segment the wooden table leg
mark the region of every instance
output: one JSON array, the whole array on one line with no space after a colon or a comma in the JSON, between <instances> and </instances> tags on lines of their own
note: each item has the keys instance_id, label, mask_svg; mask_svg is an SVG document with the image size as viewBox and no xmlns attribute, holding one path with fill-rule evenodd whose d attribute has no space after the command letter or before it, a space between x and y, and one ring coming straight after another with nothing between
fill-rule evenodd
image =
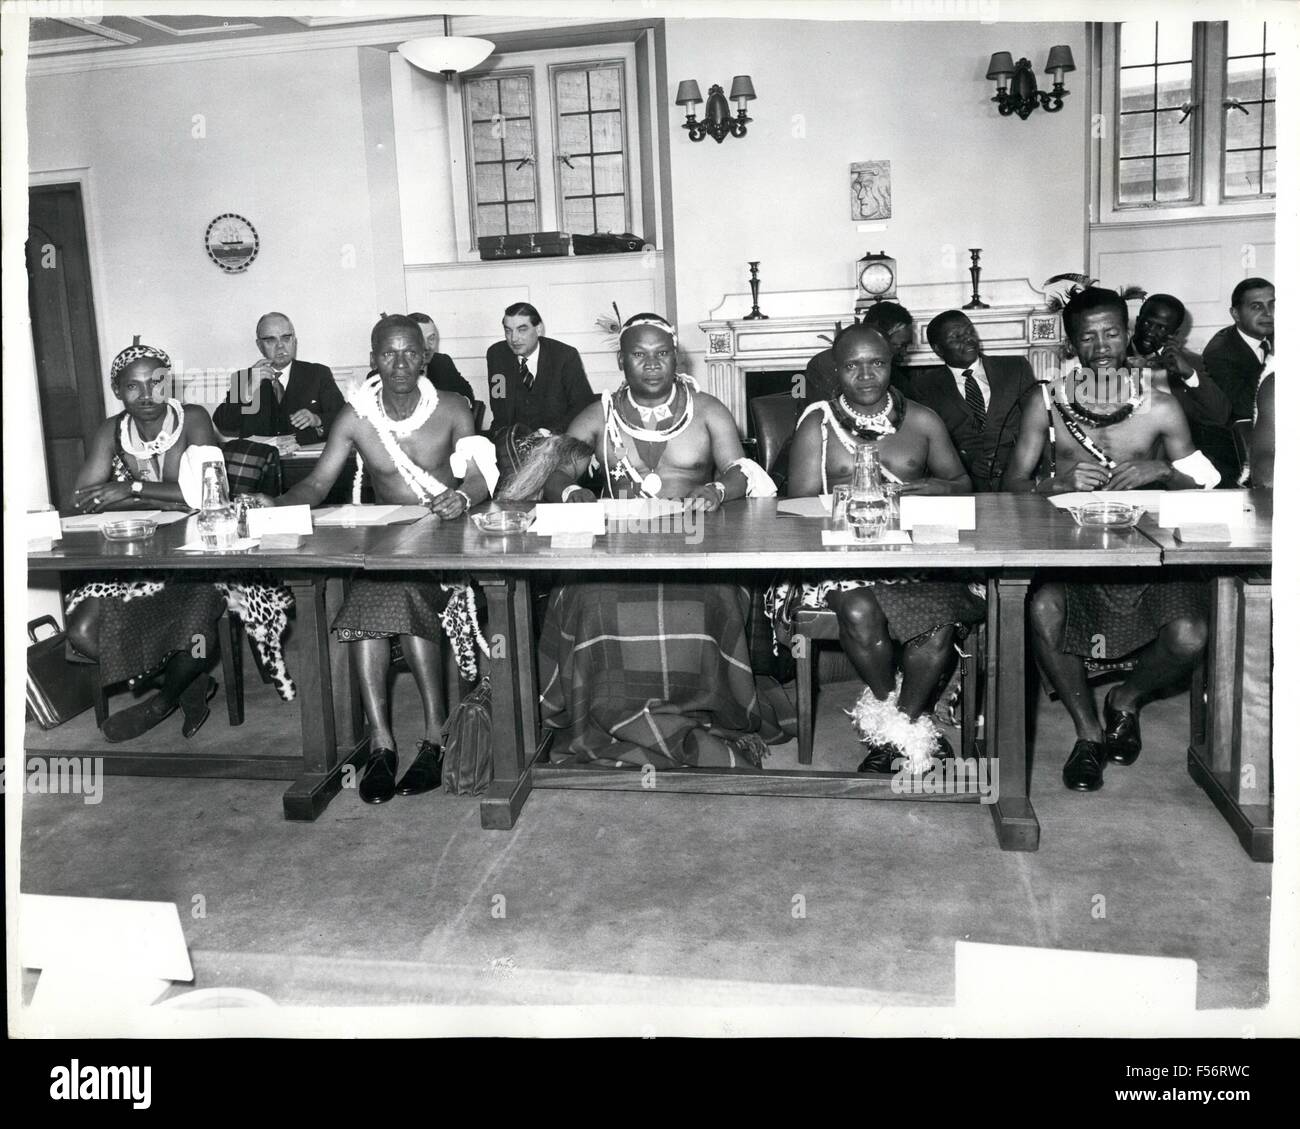
<instances>
[{"instance_id":1,"label":"wooden table leg","mask_svg":"<svg viewBox=\"0 0 1300 1129\"><path fill-rule=\"evenodd\" d=\"M344 766L358 759L363 751L357 743L357 720L347 647L333 639L328 628L342 596L342 578L318 575L286 577L295 599L293 671L301 705L301 730L303 772L282 796L285 819L296 821L315 820L341 788ZM336 701L335 686L340 687L341 699Z\"/></svg>"},{"instance_id":2,"label":"wooden table leg","mask_svg":"<svg viewBox=\"0 0 1300 1129\"><path fill-rule=\"evenodd\" d=\"M996 759L998 800L990 806L999 845L1004 850L1033 851L1039 847L1040 827L1028 794L1026 656L1027 645L1026 618L1030 574L1012 572L990 578L988 615L990 626L986 728L989 754Z\"/></svg>"},{"instance_id":3,"label":"wooden table leg","mask_svg":"<svg viewBox=\"0 0 1300 1129\"><path fill-rule=\"evenodd\" d=\"M479 807L482 828L505 830L512 828L533 785L525 750L536 749L537 688L532 658L531 618L527 600L528 585L510 576L491 574L481 579L488 607L489 666L492 690L492 723L494 778ZM517 588L524 589L524 599L517 598Z\"/></svg>"}]
</instances>

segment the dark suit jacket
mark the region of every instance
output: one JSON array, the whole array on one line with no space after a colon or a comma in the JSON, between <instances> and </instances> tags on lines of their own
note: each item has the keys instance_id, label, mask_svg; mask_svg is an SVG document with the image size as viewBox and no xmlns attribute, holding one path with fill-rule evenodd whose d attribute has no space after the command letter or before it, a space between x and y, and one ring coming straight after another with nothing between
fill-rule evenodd
<instances>
[{"instance_id":1,"label":"dark suit jacket","mask_svg":"<svg viewBox=\"0 0 1300 1129\"><path fill-rule=\"evenodd\" d=\"M473 390L468 382L459 372L450 356L436 352L431 358L426 369L426 375L436 390L460 393L472 406L475 400Z\"/></svg>"},{"instance_id":2,"label":"dark suit jacket","mask_svg":"<svg viewBox=\"0 0 1300 1129\"><path fill-rule=\"evenodd\" d=\"M555 433L562 433L579 412L597 399L591 388L577 350L562 342L542 336L537 351L530 360L530 370L534 371L535 378L531 389L525 387L519 376L519 361L505 341L496 342L488 350L486 359L492 419L488 434L494 439L512 424L519 423L531 429L546 428Z\"/></svg>"},{"instance_id":3,"label":"dark suit jacket","mask_svg":"<svg viewBox=\"0 0 1300 1129\"><path fill-rule=\"evenodd\" d=\"M833 357L833 349L826 349L811 358L805 370L805 392L808 403L831 399L839 393L839 379ZM897 388L903 396L911 398L912 369L896 360L891 365L891 387Z\"/></svg>"},{"instance_id":4,"label":"dark suit jacket","mask_svg":"<svg viewBox=\"0 0 1300 1129\"><path fill-rule=\"evenodd\" d=\"M1263 366L1256 352L1252 351L1242 339L1235 325L1229 325L1217 332L1207 344L1203 352L1203 359L1208 375L1229 398L1232 408L1232 419L1253 419L1256 392Z\"/></svg>"},{"instance_id":5,"label":"dark suit jacket","mask_svg":"<svg viewBox=\"0 0 1300 1129\"><path fill-rule=\"evenodd\" d=\"M943 421L977 491L986 492L999 490L1019 433L1021 415L1030 389L1035 385L1033 370L1026 357L983 355L981 359L991 389L984 427L978 428L972 413L947 366L927 366L913 370L910 398L936 412Z\"/></svg>"},{"instance_id":6,"label":"dark suit jacket","mask_svg":"<svg viewBox=\"0 0 1300 1129\"><path fill-rule=\"evenodd\" d=\"M283 400L277 403L271 381L263 378L256 389L250 389L248 369L235 374L226 400L214 411L214 422L219 430L244 438L254 435L293 435L304 445L323 441L345 402L330 369L324 365L296 360L289 367ZM297 430L288 421L300 408L309 410L322 418L321 428Z\"/></svg>"}]
</instances>

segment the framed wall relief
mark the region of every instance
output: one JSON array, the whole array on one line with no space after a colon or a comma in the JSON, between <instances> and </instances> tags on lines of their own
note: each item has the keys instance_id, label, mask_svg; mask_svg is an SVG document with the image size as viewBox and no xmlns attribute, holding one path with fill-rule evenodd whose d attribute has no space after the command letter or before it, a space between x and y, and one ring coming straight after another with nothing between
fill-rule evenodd
<instances>
[{"instance_id":1,"label":"framed wall relief","mask_svg":"<svg viewBox=\"0 0 1300 1129\"><path fill-rule=\"evenodd\" d=\"M891 161L865 161L850 164L850 175L851 219L855 221L877 221L890 219L892 215Z\"/></svg>"}]
</instances>

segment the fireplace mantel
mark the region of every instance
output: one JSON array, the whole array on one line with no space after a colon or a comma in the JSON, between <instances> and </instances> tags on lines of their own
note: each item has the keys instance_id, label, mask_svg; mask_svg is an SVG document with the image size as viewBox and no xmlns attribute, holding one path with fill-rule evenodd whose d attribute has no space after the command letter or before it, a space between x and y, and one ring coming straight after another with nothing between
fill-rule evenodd
<instances>
[{"instance_id":1,"label":"fireplace mantel","mask_svg":"<svg viewBox=\"0 0 1300 1129\"><path fill-rule=\"evenodd\" d=\"M747 319L752 303L751 294L728 294L699 327L706 334L707 390L724 402L743 428L746 420L746 375L751 372L790 370L801 371L815 354L828 347L837 322L847 325L853 321L854 290L836 289L760 293L760 307L767 319ZM1038 379L1047 379L1059 365L1061 338L1059 315L1047 309L1044 295L1023 279L981 280L981 297L991 308L964 311L976 327L988 355L1027 355ZM925 340L925 326L941 311L959 308L969 299L969 287L955 282L901 287L897 299L914 317L913 339L903 360L909 366L941 364Z\"/></svg>"}]
</instances>

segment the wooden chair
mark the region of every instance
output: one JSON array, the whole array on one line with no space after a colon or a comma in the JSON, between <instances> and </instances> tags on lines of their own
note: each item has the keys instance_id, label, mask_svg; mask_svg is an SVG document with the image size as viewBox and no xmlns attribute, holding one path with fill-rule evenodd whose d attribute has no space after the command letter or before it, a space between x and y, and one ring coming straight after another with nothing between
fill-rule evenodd
<instances>
[{"instance_id":1,"label":"wooden chair","mask_svg":"<svg viewBox=\"0 0 1300 1129\"><path fill-rule=\"evenodd\" d=\"M778 640L793 649L796 667L796 709L798 762L804 765L812 764L813 730L815 703L816 642L839 640L839 626L836 614L831 609L799 609L794 615L789 629L777 629ZM967 641L971 644L969 651L958 649L962 688L961 755L967 759L975 756L975 736L983 694L980 683L984 667L985 625L981 623ZM799 636L804 644L796 648L794 643Z\"/></svg>"},{"instance_id":2,"label":"wooden chair","mask_svg":"<svg viewBox=\"0 0 1300 1129\"><path fill-rule=\"evenodd\" d=\"M1240 419L1232 421L1231 430L1233 442L1240 466L1245 467L1249 464L1250 451L1253 437L1254 421L1250 419Z\"/></svg>"},{"instance_id":3,"label":"wooden chair","mask_svg":"<svg viewBox=\"0 0 1300 1129\"><path fill-rule=\"evenodd\" d=\"M805 403L784 392L754 398L749 402L754 421L757 444L757 460L765 470L770 471L783 446L793 435L798 417Z\"/></svg>"}]
</instances>

